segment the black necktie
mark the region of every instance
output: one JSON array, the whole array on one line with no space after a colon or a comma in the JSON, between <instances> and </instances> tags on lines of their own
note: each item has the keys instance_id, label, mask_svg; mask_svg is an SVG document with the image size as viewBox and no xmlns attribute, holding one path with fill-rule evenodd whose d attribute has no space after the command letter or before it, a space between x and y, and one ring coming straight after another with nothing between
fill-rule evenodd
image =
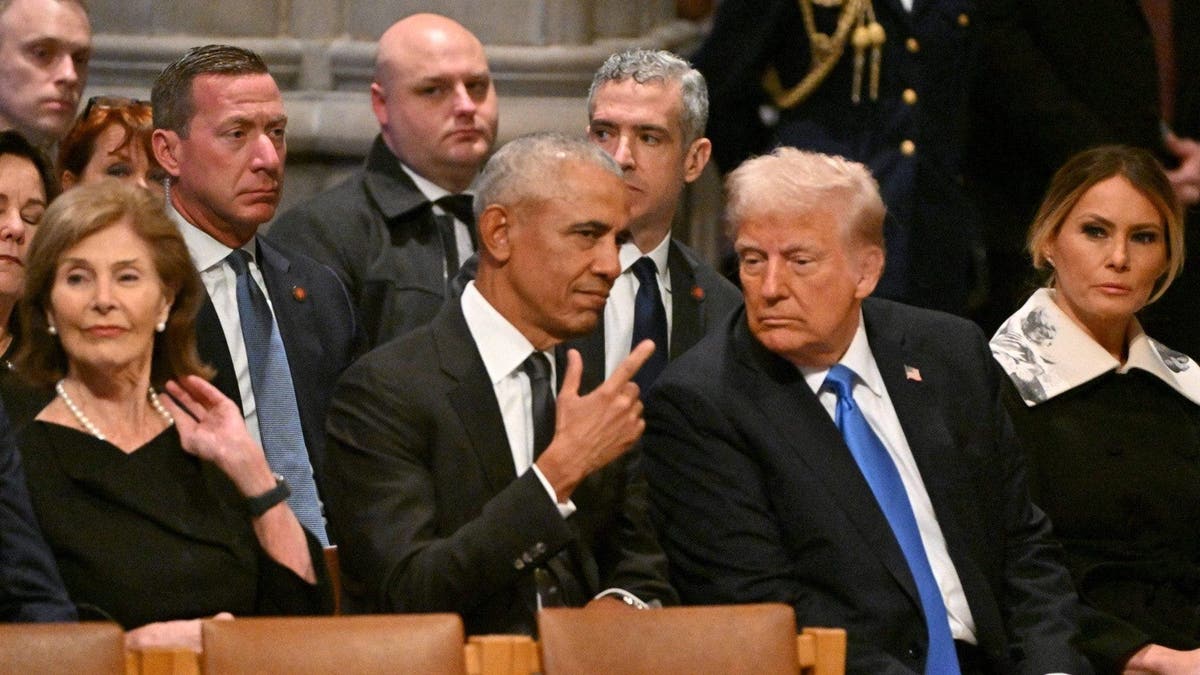
<instances>
[{"instance_id":1,"label":"black necktie","mask_svg":"<svg viewBox=\"0 0 1200 675\"><path fill-rule=\"evenodd\" d=\"M549 444L555 432L555 403L551 382L551 368L548 358L541 352L535 351L523 362L521 367L529 379L532 397L532 414L534 438L533 449L533 459L537 459Z\"/></svg>"},{"instance_id":2,"label":"black necktie","mask_svg":"<svg viewBox=\"0 0 1200 675\"><path fill-rule=\"evenodd\" d=\"M473 196L465 194L453 194L443 196L434 202L441 209L466 225L471 242L472 249L476 248L475 221L473 211ZM438 223L440 236L442 240L445 254L448 277L453 278L460 266L455 225L454 220L447 218L441 218Z\"/></svg>"},{"instance_id":3,"label":"black necktie","mask_svg":"<svg viewBox=\"0 0 1200 675\"><path fill-rule=\"evenodd\" d=\"M639 284L635 297L633 327L631 349L635 348L643 339L651 339L656 345L655 351L633 378L644 395L668 363L668 334L666 312L660 295L657 277L657 268L653 260L648 257L643 256L633 264L631 269Z\"/></svg>"}]
</instances>

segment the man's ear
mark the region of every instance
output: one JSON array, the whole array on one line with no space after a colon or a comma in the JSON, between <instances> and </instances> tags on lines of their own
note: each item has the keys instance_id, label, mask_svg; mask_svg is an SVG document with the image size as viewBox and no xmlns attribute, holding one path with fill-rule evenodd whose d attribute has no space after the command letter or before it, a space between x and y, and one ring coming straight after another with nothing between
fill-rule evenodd
<instances>
[{"instance_id":1,"label":"man's ear","mask_svg":"<svg viewBox=\"0 0 1200 675\"><path fill-rule=\"evenodd\" d=\"M684 163L684 177L686 183L691 183L699 177L710 159L712 147L709 139L702 137L693 141L686 152Z\"/></svg>"},{"instance_id":2,"label":"man's ear","mask_svg":"<svg viewBox=\"0 0 1200 675\"><path fill-rule=\"evenodd\" d=\"M387 127L388 122L388 115L386 107L386 96L382 86L377 82L372 82L370 89L370 94L372 109L381 128Z\"/></svg>"},{"instance_id":3,"label":"man's ear","mask_svg":"<svg viewBox=\"0 0 1200 675\"><path fill-rule=\"evenodd\" d=\"M863 243L858 245L857 249L854 253L857 259L858 273L855 296L860 299L867 298L874 290L882 275L885 262L885 254L883 248L874 244Z\"/></svg>"},{"instance_id":4,"label":"man's ear","mask_svg":"<svg viewBox=\"0 0 1200 675\"><path fill-rule=\"evenodd\" d=\"M480 246L490 258L499 263L505 263L511 254L511 240L510 236L512 224L511 215L503 205L491 204L479 216L478 223L480 242Z\"/></svg>"},{"instance_id":5,"label":"man's ear","mask_svg":"<svg viewBox=\"0 0 1200 675\"><path fill-rule=\"evenodd\" d=\"M154 129L151 140L154 154L161 167L172 177L178 177L180 173L179 169L180 163L181 139L175 131L166 129Z\"/></svg>"}]
</instances>

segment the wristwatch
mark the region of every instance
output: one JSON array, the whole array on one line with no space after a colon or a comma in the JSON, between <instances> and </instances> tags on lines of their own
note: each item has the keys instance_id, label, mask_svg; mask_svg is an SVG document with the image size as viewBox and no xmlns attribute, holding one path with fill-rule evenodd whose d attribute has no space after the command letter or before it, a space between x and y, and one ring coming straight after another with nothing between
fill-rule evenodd
<instances>
[{"instance_id":1,"label":"wristwatch","mask_svg":"<svg viewBox=\"0 0 1200 675\"><path fill-rule=\"evenodd\" d=\"M251 517L256 518L260 517L273 507L286 500L291 494L290 486L284 477L277 473L273 473L276 483L275 487L257 496L246 498L246 507Z\"/></svg>"}]
</instances>

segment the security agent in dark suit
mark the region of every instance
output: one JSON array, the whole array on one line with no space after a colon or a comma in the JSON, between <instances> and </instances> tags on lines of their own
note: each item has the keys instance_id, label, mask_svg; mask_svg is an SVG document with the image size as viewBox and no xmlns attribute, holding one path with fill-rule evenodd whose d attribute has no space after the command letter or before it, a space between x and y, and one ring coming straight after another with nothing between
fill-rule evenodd
<instances>
[{"instance_id":1,"label":"security agent in dark suit","mask_svg":"<svg viewBox=\"0 0 1200 675\"><path fill-rule=\"evenodd\" d=\"M417 13L395 23L380 38L370 99L381 129L360 172L281 215L272 225L268 238L309 255L334 269L351 292L370 345L378 345L430 321L447 299L447 282L474 250L470 195L465 193L492 149L498 121L497 99L482 44L467 29L447 17Z\"/></svg>"},{"instance_id":2,"label":"security agent in dark suit","mask_svg":"<svg viewBox=\"0 0 1200 675\"><path fill-rule=\"evenodd\" d=\"M289 503L303 526L328 545L318 488L324 490L324 420L334 382L358 350L358 329L348 294L332 271L303 255L289 252L256 236L258 228L273 216L280 197L286 151L286 116L278 87L258 54L235 47L212 44L191 50L161 72L152 89L155 128L152 139L155 156L169 175L168 211L179 225L209 294L196 319L200 357L218 370L214 384L241 406L251 435L263 445L273 471L282 476L280 490L290 491Z\"/></svg>"},{"instance_id":3,"label":"security agent in dark suit","mask_svg":"<svg viewBox=\"0 0 1200 675\"><path fill-rule=\"evenodd\" d=\"M644 464L654 518L671 563L672 580L688 604L779 601L794 605L799 624L846 627L849 673L1008 673L1091 672L1073 650L1075 595L1048 535L1049 521L1029 500L1020 453L1000 401L1000 380L980 331L964 319L869 298L882 269L882 201L865 167L840 158L783 148L744 164L728 178L728 217L735 230L746 308L666 370L648 399Z\"/></svg>"},{"instance_id":4,"label":"security agent in dark suit","mask_svg":"<svg viewBox=\"0 0 1200 675\"><path fill-rule=\"evenodd\" d=\"M684 187L698 178L710 158L711 144L703 135L707 118L708 96L703 76L675 55L665 51L633 50L612 54L595 74L588 96L589 138L615 158L623 171L630 199L630 238L620 246L621 274L616 278L602 320L588 337L566 343L584 356L584 390L590 390L611 373L641 338L653 338L653 320L638 319L646 305L659 312L660 331L666 340L638 374L638 382L645 390L668 360L682 354L742 303L736 288L700 259L697 253L671 236L671 227ZM641 278L654 279L654 289L644 287Z\"/></svg>"},{"instance_id":5,"label":"security agent in dark suit","mask_svg":"<svg viewBox=\"0 0 1200 675\"><path fill-rule=\"evenodd\" d=\"M349 368L338 385L328 422L332 522L339 533L344 584L352 610L372 612L459 612L469 633L533 633L538 607L596 602L673 603L678 599L666 580L665 559L645 516L644 489L625 454L644 429L638 387L629 380L653 349L651 343L640 344L605 383L584 397L578 393L582 366L577 352L570 355L557 401L553 398L550 350L565 340L591 331L601 315L605 298L619 270L617 244L626 235L627 199L619 168L605 152L583 140L546 133L514 140L491 157L480 178L477 208L481 249L478 277L428 325L378 348Z\"/></svg>"}]
</instances>

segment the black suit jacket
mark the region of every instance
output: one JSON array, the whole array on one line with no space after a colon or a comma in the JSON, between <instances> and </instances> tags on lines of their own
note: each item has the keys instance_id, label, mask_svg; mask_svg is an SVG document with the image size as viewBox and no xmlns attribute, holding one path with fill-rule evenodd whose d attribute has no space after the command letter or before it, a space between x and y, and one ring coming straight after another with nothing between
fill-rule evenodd
<instances>
[{"instance_id":1,"label":"black suit jacket","mask_svg":"<svg viewBox=\"0 0 1200 675\"><path fill-rule=\"evenodd\" d=\"M324 266L303 255L287 251L259 237L257 260L265 282L288 359L305 441L319 490L324 494L325 434L324 422L333 390L333 384L358 353L361 337L348 294L334 273ZM212 301L207 295L197 318L198 347L201 358L217 370L212 383L241 407L241 396L224 332Z\"/></svg>"},{"instance_id":2,"label":"black suit jacket","mask_svg":"<svg viewBox=\"0 0 1200 675\"><path fill-rule=\"evenodd\" d=\"M672 578L686 603L786 602L794 606L799 625L845 626L849 635L848 671L866 673L923 672L928 637L915 585L893 533L835 425L797 369L756 342L741 313L666 370L646 405L645 464L653 514L671 563ZM1073 650L1075 597L1057 547L1048 540L1049 520L1029 502L1022 457L1000 400L1000 378L979 330L962 319L870 298L863 305L868 340L923 479L976 624L976 634L991 673L1088 672Z\"/></svg>"},{"instance_id":3,"label":"black suit jacket","mask_svg":"<svg viewBox=\"0 0 1200 675\"><path fill-rule=\"evenodd\" d=\"M76 611L66 592L54 559L35 518L20 458L4 407L0 403L0 622L35 621L72 621L76 619Z\"/></svg>"},{"instance_id":4,"label":"black suit jacket","mask_svg":"<svg viewBox=\"0 0 1200 675\"><path fill-rule=\"evenodd\" d=\"M351 610L374 612L459 612L469 633L531 633L535 627L533 597L535 569L549 569L561 583L568 604L584 604L592 594L611 586L622 587L647 600L677 601L666 580L665 559L645 516L644 485L631 475L626 457L587 477L572 496L578 512L564 520L532 470L518 478L492 384L457 302L448 304L432 323L370 352L349 369L339 382L328 420L331 518L339 535L343 576Z\"/></svg>"},{"instance_id":5,"label":"black suit jacket","mask_svg":"<svg viewBox=\"0 0 1200 675\"><path fill-rule=\"evenodd\" d=\"M673 360L688 350L742 304L742 296L736 287L699 258L695 251L672 238L669 249L668 262L672 292L672 315L669 358ZM584 392L590 391L604 381L606 372L604 334L604 322L602 318L593 332L586 337L564 343L559 350L559 374L564 373L566 349L579 349L584 365L580 389Z\"/></svg>"},{"instance_id":6,"label":"black suit jacket","mask_svg":"<svg viewBox=\"0 0 1200 675\"><path fill-rule=\"evenodd\" d=\"M368 346L375 346L429 322L447 299L445 256L431 204L403 169L400 162L377 135L360 173L282 214L271 226L267 237L333 268L350 292L362 323Z\"/></svg>"}]
</instances>

